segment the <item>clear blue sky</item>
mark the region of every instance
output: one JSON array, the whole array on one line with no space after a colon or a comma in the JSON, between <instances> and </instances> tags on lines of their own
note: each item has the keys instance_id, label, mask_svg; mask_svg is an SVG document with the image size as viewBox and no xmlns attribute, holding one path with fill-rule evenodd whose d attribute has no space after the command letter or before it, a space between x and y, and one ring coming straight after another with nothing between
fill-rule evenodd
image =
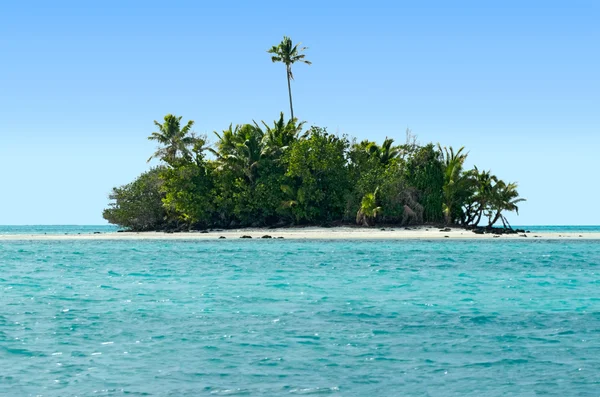
<instances>
[{"instance_id":1,"label":"clear blue sky","mask_svg":"<svg viewBox=\"0 0 600 397\"><path fill-rule=\"evenodd\" d=\"M127 183L149 167L146 161L155 146L145 138L154 130L153 122L170 112L196 121L196 132L210 134L233 123L273 119L288 108L284 66L272 63L266 51L286 34L308 46L307 56L314 64L296 66L293 88L296 115L310 124L326 126L332 131L380 141L387 136L403 141L407 126L424 142L432 141L457 147L464 144L470 152L469 163L494 172L506 180L519 181L521 194L529 200L521 206L521 217L509 217L514 224L600 224L598 171L600 146L600 2L596 0L546 1L253 1L8 1L2 3L0 30L0 168L2 187L0 198L0 224L103 224L101 214L112 186Z\"/></svg>"}]
</instances>

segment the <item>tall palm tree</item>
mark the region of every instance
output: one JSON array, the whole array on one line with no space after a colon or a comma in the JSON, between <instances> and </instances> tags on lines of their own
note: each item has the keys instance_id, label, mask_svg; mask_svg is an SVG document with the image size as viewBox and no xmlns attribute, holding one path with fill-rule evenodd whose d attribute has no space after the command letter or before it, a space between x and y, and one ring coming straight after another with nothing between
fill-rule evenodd
<instances>
[{"instance_id":1,"label":"tall palm tree","mask_svg":"<svg viewBox=\"0 0 600 397\"><path fill-rule=\"evenodd\" d=\"M168 163L172 163L180 156L188 158L191 156L190 148L196 143L197 138L191 130L194 123L191 119L182 129L181 127L181 116L178 117L168 113L164 118L164 122L160 123L155 120L154 123L158 128L158 132L153 132L147 139L157 141L160 145L156 151L147 161L149 162L154 158L158 158Z\"/></svg>"},{"instance_id":2,"label":"tall palm tree","mask_svg":"<svg viewBox=\"0 0 600 397\"><path fill-rule=\"evenodd\" d=\"M306 57L302 52L308 48L306 47L299 48L299 44L293 45L291 39L285 35L281 43L273 47L266 52L273 54L271 58L272 62L283 62L286 66L289 99L290 103L291 119L294 119L292 100L291 86L290 81L294 79L292 71L292 65L296 62L302 62L311 65L310 61L303 59Z\"/></svg>"}]
</instances>

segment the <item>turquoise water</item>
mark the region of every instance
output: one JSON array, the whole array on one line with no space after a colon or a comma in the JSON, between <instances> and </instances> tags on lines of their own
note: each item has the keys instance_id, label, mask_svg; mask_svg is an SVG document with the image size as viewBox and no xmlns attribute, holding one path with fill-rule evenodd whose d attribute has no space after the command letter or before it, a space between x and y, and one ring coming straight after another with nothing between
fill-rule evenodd
<instances>
[{"instance_id":1,"label":"turquoise water","mask_svg":"<svg viewBox=\"0 0 600 397\"><path fill-rule=\"evenodd\" d=\"M513 226L513 228L517 229L522 229L529 230L533 232L537 232L544 233L542 232L561 233L589 233L593 232L596 233L600 232L600 226L580 226L576 225L566 226Z\"/></svg>"},{"instance_id":2,"label":"turquoise water","mask_svg":"<svg viewBox=\"0 0 600 397\"><path fill-rule=\"evenodd\" d=\"M92 234L95 232L107 233L108 232L115 232L121 228L113 225L0 225L0 235L13 234L88 234Z\"/></svg>"},{"instance_id":3,"label":"turquoise water","mask_svg":"<svg viewBox=\"0 0 600 397\"><path fill-rule=\"evenodd\" d=\"M394 396L495 396L508 395L597 396L600 389L600 242L588 241L302 241L227 240L221 241L22 241L0 242L0 286L2 305L0 316L0 396L174 396L229 395L270 396L287 395Z\"/></svg>"}]
</instances>

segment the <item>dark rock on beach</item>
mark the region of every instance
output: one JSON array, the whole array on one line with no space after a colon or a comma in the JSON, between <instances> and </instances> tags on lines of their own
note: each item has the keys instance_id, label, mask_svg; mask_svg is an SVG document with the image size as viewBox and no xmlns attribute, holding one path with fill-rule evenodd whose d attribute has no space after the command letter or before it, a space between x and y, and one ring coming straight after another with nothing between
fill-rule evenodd
<instances>
[{"instance_id":1,"label":"dark rock on beach","mask_svg":"<svg viewBox=\"0 0 600 397\"><path fill-rule=\"evenodd\" d=\"M251 239L252 237L248 235L244 235L239 238L246 239Z\"/></svg>"},{"instance_id":2,"label":"dark rock on beach","mask_svg":"<svg viewBox=\"0 0 600 397\"><path fill-rule=\"evenodd\" d=\"M260 238L265 239L270 239L273 237L269 235L265 235Z\"/></svg>"}]
</instances>

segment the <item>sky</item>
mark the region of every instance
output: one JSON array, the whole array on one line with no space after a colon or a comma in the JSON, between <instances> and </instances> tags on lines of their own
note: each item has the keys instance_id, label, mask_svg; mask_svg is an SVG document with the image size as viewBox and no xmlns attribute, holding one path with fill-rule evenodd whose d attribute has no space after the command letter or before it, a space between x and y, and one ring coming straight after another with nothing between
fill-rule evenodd
<instances>
[{"instance_id":1,"label":"sky","mask_svg":"<svg viewBox=\"0 0 600 397\"><path fill-rule=\"evenodd\" d=\"M311 125L327 127L329 131L379 141L389 136L402 143L409 127L421 143L433 142L455 147L465 146L469 153L467 165L490 170L504 180L518 182L520 194L528 200L508 219L515 225L598 225L600 114L600 4L597 0L463 1L237 1L47 1L7 0L2 2L0 30L0 224L106 224L101 215L112 187L128 183L151 166L146 161L156 146L146 138L155 130L153 122L170 113L195 121L195 132L210 136L232 124L274 119L289 109L284 65L272 63L266 50L287 35L309 47L305 54L314 64L294 66L293 96L295 116Z\"/></svg>"}]
</instances>

